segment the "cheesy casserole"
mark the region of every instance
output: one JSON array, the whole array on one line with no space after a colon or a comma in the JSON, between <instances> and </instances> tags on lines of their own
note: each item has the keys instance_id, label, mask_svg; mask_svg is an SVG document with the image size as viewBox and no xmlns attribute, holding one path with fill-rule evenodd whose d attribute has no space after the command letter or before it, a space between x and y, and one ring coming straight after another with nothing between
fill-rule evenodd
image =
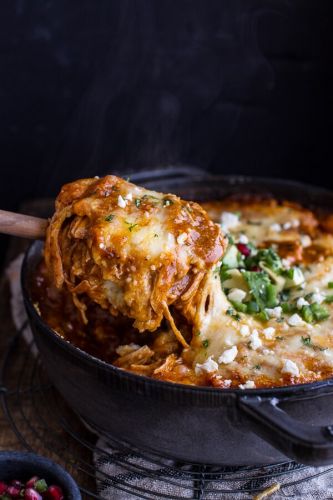
<instances>
[{"instance_id":1,"label":"cheesy casserole","mask_svg":"<svg viewBox=\"0 0 333 500\"><path fill-rule=\"evenodd\" d=\"M45 249L45 257L35 277L33 295L35 306L42 317L60 336L91 354L126 370L158 379L194 385L244 389L281 386L320 380L333 376L333 216L317 213L287 201L242 197L198 204L184 201L173 195L164 195L143 189L115 177L109 176L103 179L86 179L65 186L58 198L55 215L51 221Z\"/></svg>"}]
</instances>

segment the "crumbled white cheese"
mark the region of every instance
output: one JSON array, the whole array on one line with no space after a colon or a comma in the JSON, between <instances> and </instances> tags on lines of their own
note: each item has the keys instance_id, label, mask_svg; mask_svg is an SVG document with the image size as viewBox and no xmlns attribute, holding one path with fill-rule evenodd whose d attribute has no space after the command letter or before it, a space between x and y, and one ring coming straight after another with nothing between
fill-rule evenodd
<instances>
[{"instance_id":1,"label":"crumbled white cheese","mask_svg":"<svg viewBox=\"0 0 333 500\"><path fill-rule=\"evenodd\" d=\"M290 269L291 265L291 261L289 259L285 258L284 257L281 261L284 268L286 269Z\"/></svg>"},{"instance_id":2,"label":"crumbled white cheese","mask_svg":"<svg viewBox=\"0 0 333 500\"><path fill-rule=\"evenodd\" d=\"M232 380L228 379L224 379L226 380L223 380L223 383L225 387L230 387L232 383Z\"/></svg>"},{"instance_id":3,"label":"crumbled white cheese","mask_svg":"<svg viewBox=\"0 0 333 500\"><path fill-rule=\"evenodd\" d=\"M201 364L197 363L195 367L195 371L196 375L199 375L204 372L208 372L207 373L215 371L218 369L218 364L211 358L214 356L210 356L205 362Z\"/></svg>"},{"instance_id":4,"label":"crumbled white cheese","mask_svg":"<svg viewBox=\"0 0 333 500\"><path fill-rule=\"evenodd\" d=\"M266 339L271 340L273 337L276 331L274 327L268 327L263 330L263 333Z\"/></svg>"},{"instance_id":5,"label":"crumbled white cheese","mask_svg":"<svg viewBox=\"0 0 333 500\"><path fill-rule=\"evenodd\" d=\"M288 230L292 227L292 223L291 222L287 222L283 224L283 228L284 230Z\"/></svg>"},{"instance_id":6,"label":"crumbled white cheese","mask_svg":"<svg viewBox=\"0 0 333 500\"><path fill-rule=\"evenodd\" d=\"M132 200L132 193L130 192L125 196L125 200L133 201Z\"/></svg>"},{"instance_id":7,"label":"crumbled white cheese","mask_svg":"<svg viewBox=\"0 0 333 500\"><path fill-rule=\"evenodd\" d=\"M231 229L232 229L238 226L239 222L239 216L234 213L230 212L223 212L221 218L221 225L223 230L227 232Z\"/></svg>"},{"instance_id":8,"label":"crumbled white cheese","mask_svg":"<svg viewBox=\"0 0 333 500\"><path fill-rule=\"evenodd\" d=\"M281 317L282 312L282 308L281 306L277 306L273 308L266 308L265 310L269 316L270 317L275 318L277 319Z\"/></svg>"},{"instance_id":9,"label":"crumbled white cheese","mask_svg":"<svg viewBox=\"0 0 333 500\"><path fill-rule=\"evenodd\" d=\"M246 389L252 389L256 388L256 386L254 382L255 381L249 380L244 384L241 384L240 383L239 388L243 390Z\"/></svg>"},{"instance_id":10,"label":"crumbled white cheese","mask_svg":"<svg viewBox=\"0 0 333 500\"><path fill-rule=\"evenodd\" d=\"M126 206L126 201L120 194L118 197L118 206L121 208L125 208Z\"/></svg>"},{"instance_id":11,"label":"crumbled white cheese","mask_svg":"<svg viewBox=\"0 0 333 500\"><path fill-rule=\"evenodd\" d=\"M312 242L310 236L306 235L301 235L300 240L302 246L306 248L307 247L311 246Z\"/></svg>"},{"instance_id":12,"label":"crumbled white cheese","mask_svg":"<svg viewBox=\"0 0 333 500\"><path fill-rule=\"evenodd\" d=\"M294 228L296 228L300 226L300 221L298 219L295 219L291 220L291 226Z\"/></svg>"},{"instance_id":13,"label":"crumbled white cheese","mask_svg":"<svg viewBox=\"0 0 333 500\"><path fill-rule=\"evenodd\" d=\"M100 243L99 246L100 249L104 249L105 247L104 243Z\"/></svg>"},{"instance_id":14,"label":"crumbled white cheese","mask_svg":"<svg viewBox=\"0 0 333 500\"><path fill-rule=\"evenodd\" d=\"M282 229L280 224L276 223L275 223L270 226L270 230L274 232L280 232L281 230Z\"/></svg>"},{"instance_id":15,"label":"crumbled white cheese","mask_svg":"<svg viewBox=\"0 0 333 500\"><path fill-rule=\"evenodd\" d=\"M250 346L253 350L255 350L262 346L262 342L260 338L259 339L259 334L257 330L255 329L254 329L251 334L249 338Z\"/></svg>"},{"instance_id":16,"label":"crumbled white cheese","mask_svg":"<svg viewBox=\"0 0 333 500\"><path fill-rule=\"evenodd\" d=\"M275 354L273 350L265 349L264 348L262 352L265 356L268 355L273 355Z\"/></svg>"},{"instance_id":17,"label":"crumbled white cheese","mask_svg":"<svg viewBox=\"0 0 333 500\"><path fill-rule=\"evenodd\" d=\"M298 377L300 373L299 370L299 369L296 363L288 359L286 359L285 358L283 367L281 371L283 373L291 374L290 375Z\"/></svg>"},{"instance_id":18,"label":"crumbled white cheese","mask_svg":"<svg viewBox=\"0 0 333 500\"><path fill-rule=\"evenodd\" d=\"M237 346L233 346L232 348L225 350L222 354L218 359L218 361L219 363L228 364L232 362L236 358L238 351Z\"/></svg>"},{"instance_id":19,"label":"crumbled white cheese","mask_svg":"<svg viewBox=\"0 0 333 500\"><path fill-rule=\"evenodd\" d=\"M177 239L177 243L180 245L183 245L187 239L188 235L188 234L184 232L179 235L178 235Z\"/></svg>"},{"instance_id":20,"label":"crumbled white cheese","mask_svg":"<svg viewBox=\"0 0 333 500\"><path fill-rule=\"evenodd\" d=\"M313 294L310 299L311 303L321 304L325 299L325 296L319 292L319 293L317 292Z\"/></svg>"},{"instance_id":21,"label":"crumbled white cheese","mask_svg":"<svg viewBox=\"0 0 333 500\"><path fill-rule=\"evenodd\" d=\"M250 329L248 325L242 325L240 328L240 334L244 337L246 337L250 335Z\"/></svg>"},{"instance_id":22,"label":"crumbled white cheese","mask_svg":"<svg viewBox=\"0 0 333 500\"><path fill-rule=\"evenodd\" d=\"M309 302L302 297L299 297L297 300L296 305L298 309L302 309L303 306L305 306L309 305Z\"/></svg>"},{"instance_id":23,"label":"crumbled white cheese","mask_svg":"<svg viewBox=\"0 0 333 500\"><path fill-rule=\"evenodd\" d=\"M93 179L97 179L101 178L97 175L93 177L95 178Z\"/></svg>"},{"instance_id":24,"label":"crumbled white cheese","mask_svg":"<svg viewBox=\"0 0 333 500\"><path fill-rule=\"evenodd\" d=\"M232 288L228 294L228 298L230 301L237 302L242 302L246 296L246 292L244 290L236 288Z\"/></svg>"},{"instance_id":25,"label":"crumbled white cheese","mask_svg":"<svg viewBox=\"0 0 333 500\"><path fill-rule=\"evenodd\" d=\"M288 324L291 326L301 326L303 323L303 321L301 317L296 313L295 312L288 320Z\"/></svg>"},{"instance_id":26,"label":"crumbled white cheese","mask_svg":"<svg viewBox=\"0 0 333 500\"><path fill-rule=\"evenodd\" d=\"M248 237L244 234L240 234L238 242L242 244L247 244L249 241Z\"/></svg>"}]
</instances>

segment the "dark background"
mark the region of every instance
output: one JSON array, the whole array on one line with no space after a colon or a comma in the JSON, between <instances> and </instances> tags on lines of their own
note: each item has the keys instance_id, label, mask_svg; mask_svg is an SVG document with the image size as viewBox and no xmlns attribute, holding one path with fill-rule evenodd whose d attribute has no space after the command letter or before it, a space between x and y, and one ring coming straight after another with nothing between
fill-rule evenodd
<instances>
[{"instance_id":1,"label":"dark background","mask_svg":"<svg viewBox=\"0 0 333 500\"><path fill-rule=\"evenodd\" d=\"M311 183L333 187L332 165L333 57L333 0L116 0L2 0L0 7L0 130L1 171L0 196L2 208L15 210L22 201L33 197L54 196L62 183L80 177L175 163L194 164L216 172L261 175L301 179Z\"/></svg>"}]
</instances>

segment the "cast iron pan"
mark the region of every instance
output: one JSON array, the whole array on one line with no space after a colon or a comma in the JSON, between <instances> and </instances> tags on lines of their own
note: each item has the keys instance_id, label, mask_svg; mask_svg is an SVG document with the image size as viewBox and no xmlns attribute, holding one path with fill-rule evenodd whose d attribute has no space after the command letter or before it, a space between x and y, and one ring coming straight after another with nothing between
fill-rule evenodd
<instances>
[{"instance_id":1,"label":"cast iron pan","mask_svg":"<svg viewBox=\"0 0 333 500\"><path fill-rule=\"evenodd\" d=\"M254 465L273 463L288 457L302 463L317 465L333 463L333 426L329 425L333 420L333 380L271 389L238 390L188 386L155 380L124 371L93 357L60 338L39 317L30 299L30 284L32 276L41 257L42 242L35 242L26 253L22 273L22 283L25 305L41 358L52 382L74 410L91 425L118 438L131 445L177 459L191 462L220 465ZM238 177L209 176L197 170L185 167L180 169L166 169L142 172L131 176L132 181L160 191L176 193L185 198L199 201L217 199L236 193L247 193L264 195L297 201L311 207L322 207L333 210L333 192L288 181Z\"/></svg>"}]
</instances>

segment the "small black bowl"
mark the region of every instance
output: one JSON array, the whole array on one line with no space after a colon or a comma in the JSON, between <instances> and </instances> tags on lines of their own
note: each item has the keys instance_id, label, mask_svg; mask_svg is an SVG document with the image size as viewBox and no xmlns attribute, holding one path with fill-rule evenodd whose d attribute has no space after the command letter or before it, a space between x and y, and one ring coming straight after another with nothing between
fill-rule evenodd
<instances>
[{"instance_id":1,"label":"small black bowl","mask_svg":"<svg viewBox=\"0 0 333 500\"><path fill-rule=\"evenodd\" d=\"M60 486L62 489L66 500L81 500L81 496L80 491L76 483L70 475L61 467L50 460L36 454L25 452L5 451L0 453L0 481L9 481L14 479L26 481L35 475L46 480L48 485L54 484Z\"/></svg>"}]
</instances>

